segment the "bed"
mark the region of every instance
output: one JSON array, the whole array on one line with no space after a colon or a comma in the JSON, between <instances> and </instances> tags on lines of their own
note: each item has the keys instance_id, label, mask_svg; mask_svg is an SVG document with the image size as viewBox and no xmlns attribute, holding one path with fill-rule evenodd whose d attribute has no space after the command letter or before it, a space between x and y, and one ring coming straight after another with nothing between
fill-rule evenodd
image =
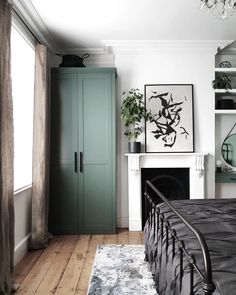
<instances>
[{"instance_id":1,"label":"bed","mask_svg":"<svg viewBox=\"0 0 236 295\"><path fill-rule=\"evenodd\" d=\"M146 259L149 263L156 286L159 295L212 295L232 295L236 294L236 199L181 200L169 202L152 184L151 182L147 181L145 194L148 201L150 214L144 228L145 252ZM157 204L160 198L164 203Z\"/></svg>"}]
</instances>

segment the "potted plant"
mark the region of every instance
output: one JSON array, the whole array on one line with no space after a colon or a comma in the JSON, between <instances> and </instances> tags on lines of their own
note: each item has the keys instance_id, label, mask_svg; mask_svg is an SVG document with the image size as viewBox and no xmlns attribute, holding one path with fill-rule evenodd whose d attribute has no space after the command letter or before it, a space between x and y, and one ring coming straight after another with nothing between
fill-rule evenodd
<instances>
[{"instance_id":1,"label":"potted plant","mask_svg":"<svg viewBox=\"0 0 236 295\"><path fill-rule=\"evenodd\" d=\"M226 91L230 89L232 89L231 84L231 80L229 76L227 74L223 73L221 74L216 76L215 80L212 81L212 85L214 89L225 89Z\"/></svg>"},{"instance_id":2,"label":"potted plant","mask_svg":"<svg viewBox=\"0 0 236 295\"><path fill-rule=\"evenodd\" d=\"M229 97L228 96L228 90L233 88L231 86L231 81L230 77L226 74L225 73L221 73L221 74L216 76L215 80L212 81L212 85L214 89L222 89L226 91L226 96L221 98L217 100L217 103L216 108L219 109L233 109L234 107L233 99Z\"/></svg>"},{"instance_id":3,"label":"potted plant","mask_svg":"<svg viewBox=\"0 0 236 295\"><path fill-rule=\"evenodd\" d=\"M121 108L121 118L123 119L126 130L124 134L128 137L129 141L128 145L130 153L141 153L141 142L136 141L138 136L142 133L143 129L142 123L142 119L147 120L151 120L152 118L151 112L147 112L144 106L143 98L143 94L137 89L132 89L127 92L123 92L124 99Z\"/></svg>"}]
</instances>

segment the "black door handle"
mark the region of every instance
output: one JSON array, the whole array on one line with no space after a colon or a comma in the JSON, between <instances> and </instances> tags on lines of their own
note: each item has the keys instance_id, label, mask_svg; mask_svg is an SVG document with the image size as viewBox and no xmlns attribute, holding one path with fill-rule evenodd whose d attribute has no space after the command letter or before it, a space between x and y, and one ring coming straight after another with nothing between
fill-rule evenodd
<instances>
[{"instance_id":1,"label":"black door handle","mask_svg":"<svg viewBox=\"0 0 236 295\"><path fill-rule=\"evenodd\" d=\"M80 172L83 172L83 154L84 153L80 152Z\"/></svg>"},{"instance_id":2,"label":"black door handle","mask_svg":"<svg viewBox=\"0 0 236 295\"><path fill-rule=\"evenodd\" d=\"M74 172L77 172L77 152L74 152Z\"/></svg>"}]
</instances>

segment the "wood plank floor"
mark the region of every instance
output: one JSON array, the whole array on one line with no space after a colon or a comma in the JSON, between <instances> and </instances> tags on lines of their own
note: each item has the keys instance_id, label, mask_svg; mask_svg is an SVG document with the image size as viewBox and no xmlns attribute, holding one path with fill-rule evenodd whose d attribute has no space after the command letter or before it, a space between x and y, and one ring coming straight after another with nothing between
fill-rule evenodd
<instances>
[{"instance_id":1,"label":"wood plank floor","mask_svg":"<svg viewBox=\"0 0 236 295\"><path fill-rule=\"evenodd\" d=\"M90 278L92 267L97 245L100 244L143 244L143 232L130 232L126 229L118 229L116 235L92 235L70 236L57 236L52 240L47 248L43 250L29 252L24 258L16 267L14 277L16 283L21 285L15 294L20 295L30 295L34 294L41 295L53 294L60 295L86 295Z\"/></svg>"}]
</instances>

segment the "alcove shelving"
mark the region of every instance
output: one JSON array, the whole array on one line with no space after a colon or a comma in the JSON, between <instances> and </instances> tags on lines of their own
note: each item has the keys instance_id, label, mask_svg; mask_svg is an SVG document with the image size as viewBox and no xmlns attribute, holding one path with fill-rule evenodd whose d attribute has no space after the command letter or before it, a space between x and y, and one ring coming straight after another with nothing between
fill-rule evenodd
<instances>
[{"instance_id":1,"label":"alcove shelving","mask_svg":"<svg viewBox=\"0 0 236 295\"><path fill-rule=\"evenodd\" d=\"M232 94L236 94L236 89L230 89L226 91L227 90L221 89L215 89L215 93L218 94L218 93L221 94L230 94L228 95Z\"/></svg>"},{"instance_id":2,"label":"alcove shelving","mask_svg":"<svg viewBox=\"0 0 236 295\"><path fill-rule=\"evenodd\" d=\"M224 90L226 89L215 89L215 104L216 114L231 114L235 113L231 111L236 110L236 67L224 68L216 67L215 70L215 77L225 74L229 76L231 80L231 83L232 89ZM222 109L220 109L220 112L218 112L219 108L217 108L217 102L221 99L225 99L223 98L233 99L234 103L234 109L230 109L231 112L230 113L228 109L224 113Z\"/></svg>"},{"instance_id":3,"label":"alcove shelving","mask_svg":"<svg viewBox=\"0 0 236 295\"><path fill-rule=\"evenodd\" d=\"M236 109L232 109L228 110L229 109L225 110L227 109L219 109L221 110L217 109L215 111L216 116L217 115L224 115L222 114L227 115L227 114L230 115L235 114L236 116Z\"/></svg>"},{"instance_id":4,"label":"alcove shelving","mask_svg":"<svg viewBox=\"0 0 236 295\"><path fill-rule=\"evenodd\" d=\"M225 139L229 134L232 127L236 121L236 50L229 48L226 51L222 50L216 57L215 78L223 73L227 74L231 80L231 85L232 89L227 90L221 89L215 89L215 111L214 109L215 117L215 161L220 160L222 164L222 173L216 173L216 197L218 198L229 197L233 196L232 184L234 187L236 183L236 167L233 167L227 163L225 161L222 155L222 145ZM226 99L233 99L233 104L230 108L226 109L221 108L219 104L219 100L223 100ZM230 62L231 66L230 68L224 68L218 67L222 61L226 61ZM228 172L224 171L225 167L233 170Z\"/></svg>"},{"instance_id":5,"label":"alcove shelving","mask_svg":"<svg viewBox=\"0 0 236 295\"><path fill-rule=\"evenodd\" d=\"M236 74L236 67L224 68L216 67L215 70L216 74L218 72L228 73L231 73Z\"/></svg>"}]
</instances>

